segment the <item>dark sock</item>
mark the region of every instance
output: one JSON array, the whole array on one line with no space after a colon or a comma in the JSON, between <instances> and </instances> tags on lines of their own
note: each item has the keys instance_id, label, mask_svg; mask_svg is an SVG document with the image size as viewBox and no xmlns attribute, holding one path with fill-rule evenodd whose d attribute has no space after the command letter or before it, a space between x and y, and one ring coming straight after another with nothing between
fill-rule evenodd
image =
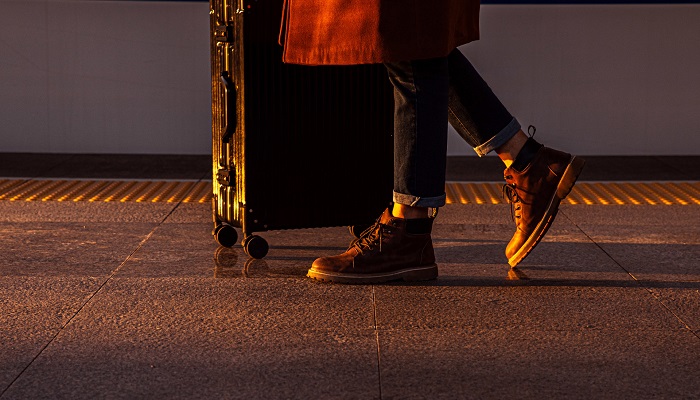
<instances>
[{"instance_id":1,"label":"dark sock","mask_svg":"<svg viewBox=\"0 0 700 400\"><path fill-rule=\"evenodd\" d=\"M539 150L543 145L534 140L531 136L530 136L516 157L511 167L517 171L521 171L525 169L530 163L532 161Z\"/></svg>"},{"instance_id":2,"label":"dark sock","mask_svg":"<svg viewBox=\"0 0 700 400\"><path fill-rule=\"evenodd\" d=\"M420 218L418 219L406 219L406 231L411 234L424 234L431 233L433 218Z\"/></svg>"}]
</instances>

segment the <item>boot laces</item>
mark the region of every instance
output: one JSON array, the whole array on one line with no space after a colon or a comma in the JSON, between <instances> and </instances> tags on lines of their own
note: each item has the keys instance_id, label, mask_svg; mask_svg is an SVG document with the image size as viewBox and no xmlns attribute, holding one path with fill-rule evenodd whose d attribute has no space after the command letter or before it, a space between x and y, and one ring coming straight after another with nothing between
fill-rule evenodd
<instances>
[{"instance_id":1,"label":"boot laces","mask_svg":"<svg viewBox=\"0 0 700 400\"><path fill-rule=\"evenodd\" d=\"M520 219L521 215L518 213L522 208L522 200L518 193L517 188L515 183L507 183L503 185L502 192L503 198L510 204L511 214L511 220L517 223L516 219ZM505 177L507 181L513 178L511 175Z\"/></svg>"},{"instance_id":2,"label":"boot laces","mask_svg":"<svg viewBox=\"0 0 700 400\"><path fill-rule=\"evenodd\" d=\"M503 185L502 192L503 198L510 204L511 214L511 220L517 223L516 219L520 219L521 215L519 212L522 208L523 201L518 192L517 187L515 182L508 182L513 179L513 175L506 175L505 179L507 183ZM536 127L532 125L529 125L528 130L528 135L530 138L534 138L536 131Z\"/></svg>"},{"instance_id":3,"label":"boot laces","mask_svg":"<svg viewBox=\"0 0 700 400\"><path fill-rule=\"evenodd\" d=\"M363 231L359 236L350 243L349 249L356 248L360 254L364 254L364 252L373 250L378 245L381 252L381 245L383 236L384 226L378 219L375 223Z\"/></svg>"}]
</instances>

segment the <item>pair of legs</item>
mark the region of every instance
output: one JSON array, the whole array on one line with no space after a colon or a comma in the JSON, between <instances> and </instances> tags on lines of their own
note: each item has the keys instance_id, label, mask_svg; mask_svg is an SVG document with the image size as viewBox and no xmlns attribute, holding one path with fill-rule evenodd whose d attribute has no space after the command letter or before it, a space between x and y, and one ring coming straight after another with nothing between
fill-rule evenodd
<instances>
[{"instance_id":1,"label":"pair of legs","mask_svg":"<svg viewBox=\"0 0 700 400\"><path fill-rule=\"evenodd\" d=\"M445 205L445 173L448 121L480 157L494 150L508 168L528 139L518 122L507 110L463 54L456 48L447 57L390 63L385 64L395 89L394 168L394 215L403 218L414 218L426 216L428 208L436 208Z\"/></svg>"},{"instance_id":2,"label":"pair of legs","mask_svg":"<svg viewBox=\"0 0 700 400\"><path fill-rule=\"evenodd\" d=\"M306 276L319 280L344 283L378 283L393 280L425 280L437 278L438 272L431 236L433 219L428 211L445 205L445 176L448 121L480 157L494 150L505 163L503 192L511 204L511 213L517 229L505 250L509 265L514 266L524 259L543 237L556 215L560 201L568 195L583 167L583 159L545 147L525 135L516 119L509 113L470 63L457 49L446 57L385 64L395 91L394 146L394 208L385 210L373 226L364 231L343 254L316 259Z\"/></svg>"}]
</instances>

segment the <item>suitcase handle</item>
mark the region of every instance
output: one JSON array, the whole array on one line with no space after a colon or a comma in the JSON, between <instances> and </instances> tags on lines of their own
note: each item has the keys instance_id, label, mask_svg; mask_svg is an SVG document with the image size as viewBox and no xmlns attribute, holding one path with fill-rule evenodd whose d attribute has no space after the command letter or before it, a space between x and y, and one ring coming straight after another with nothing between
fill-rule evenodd
<instances>
[{"instance_id":1,"label":"suitcase handle","mask_svg":"<svg viewBox=\"0 0 700 400\"><path fill-rule=\"evenodd\" d=\"M237 124L236 103L237 98L235 85L229 75L228 71L221 72L220 80L223 84L225 93L225 98L226 104L224 108L225 112L225 120L226 124L224 128L224 132L221 140L224 143L228 143L235 132Z\"/></svg>"}]
</instances>

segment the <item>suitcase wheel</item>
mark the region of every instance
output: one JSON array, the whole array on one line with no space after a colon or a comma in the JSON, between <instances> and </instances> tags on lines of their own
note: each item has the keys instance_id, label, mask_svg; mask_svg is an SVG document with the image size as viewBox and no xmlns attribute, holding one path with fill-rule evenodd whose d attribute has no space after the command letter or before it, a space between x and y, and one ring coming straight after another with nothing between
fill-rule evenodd
<instances>
[{"instance_id":1,"label":"suitcase wheel","mask_svg":"<svg viewBox=\"0 0 700 400\"><path fill-rule=\"evenodd\" d=\"M269 247L267 241L263 238L254 234L249 236L245 237L242 243L243 247L245 253L252 258L257 259L262 259L268 253Z\"/></svg>"},{"instance_id":2,"label":"suitcase wheel","mask_svg":"<svg viewBox=\"0 0 700 400\"><path fill-rule=\"evenodd\" d=\"M233 226L226 224L222 224L215 227L213 234L216 241L219 245L230 248L236 244L238 240L238 236L237 232Z\"/></svg>"}]
</instances>

